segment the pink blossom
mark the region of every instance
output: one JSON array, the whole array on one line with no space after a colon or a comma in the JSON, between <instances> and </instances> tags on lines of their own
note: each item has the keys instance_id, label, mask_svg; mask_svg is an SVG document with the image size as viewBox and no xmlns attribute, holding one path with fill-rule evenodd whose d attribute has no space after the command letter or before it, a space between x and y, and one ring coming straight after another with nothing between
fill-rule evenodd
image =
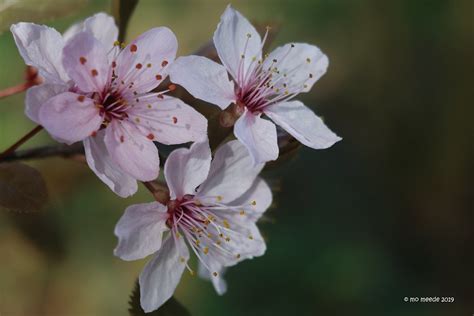
<instances>
[{"instance_id":1,"label":"pink blossom","mask_svg":"<svg viewBox=\"0 0 474 316\"><path fill-rule=\"evenodd\" d=\"M178 99L163 94L169 91L151 92L167 77L169 65L176 59L177 41L172 31L165 27L154 28L142 34L124 48L116 41L118 32L113 18L100 13L72 27L62 36L54 29L29 23L14 24L11 29L20 52L26 63L39 69L39 73L45 80L44 84L29 89L26 99L26 114L34 121L41 125L57 140L68 144L83 141L88 164L98 177L120 196L127 197L137 191L137 180L148 181L155 179L159 171L159 156L154 141L166 144L179 144L197 140L207 135L207 120L199 113Z\"/></svg>"},{"instance_id":2,"label":"pink blossom","mask_svg":"<svg viewBox=\"0 0 474 316\"><path fill-rule=\"evenodd\" d=\"M291 43L278 48L262 59L262 49L268 34L268 30L263 39L247 19L228 5L212 38L223 66L203 57L191 56L177 58L170 71L170 80L183 86L195 97L217 105L223 109L227 108L231 103L235 103L240 116L234 126L234 134L247 148L252 155L254 163L259 163L277 159L279 152L277 141L276 123L306 146L317 149L328 148L341 139L328 128L318 116L301 102L292 99L300 93L308 92L316 81L325 73L328 65L328 58L315 46L302 43ZM274 122L262 118L262 113ZM228 74L232 77L233 81L229 80Z\"/></svg>"},{"instance_id":3,"label":"pink blossom","mask_svg":"<svg viewBox=\"0 0 474 316\"><path fill-rule=\"evenodd\" d=\"M171 199L166 206L157 202L129 206L116 226L115 233L119 241L114 253L124 260L137 260L153 254L153 258L148 263L140 275L141 304L146 313L158 308L171 297L185 269L194 274L188 262L190 256L189 249L196 255L200 264L199 275L211 280L218 294L223 294L227 287L222 275L226 267L232 266L243 260L263 255L266 249L265 243L255 223L272 203L272 194L267 184L257 176L264 164L254 165L245 147L237 141L228 142L218 149L212 162L208 142L193 143L190 149L178 149L171 153L165 164L165 177L170 190Z\"/></svg>"}]
</instances>

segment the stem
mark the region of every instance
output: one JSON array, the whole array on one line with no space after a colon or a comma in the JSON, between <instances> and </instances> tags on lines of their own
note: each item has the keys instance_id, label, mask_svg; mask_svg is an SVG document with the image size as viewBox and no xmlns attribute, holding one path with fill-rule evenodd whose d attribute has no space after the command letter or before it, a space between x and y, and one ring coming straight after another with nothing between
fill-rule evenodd
<instances>
[{"instance_id":1,"label":"stem","mask_svg":"<svg viewBox=\"0 0 474 316\"><path fill-rule=\"evenodd\" d=\"M153 181L149 182L142 182L146 188L150 191L154 197L156 201L161 203L162 204L166 205L170 199L169 192L166 186L166 185L156 181Z\"/></svg>"},{"instance_id":2,"label":"stem","mask_svg":"<svg viewBox=\"0 0 474 316\"><path fill-rule=\"evenodd\" d=\"M25 91L33 85L35 85L29 82L27 82L11 87L5 89L0 91L0 99L3 98Z\"/></svg>"},{"instance_id":3,"label":"stem","mask_svg":"<svg viewBox=\"0 0 474 316\"><path fill-rule=\"evenodd\" d=\"M15 143L0 154L0 160L9 155L15 152L15 150L43 129L42 125L38 125Z\"/></svg>"}]
</instances>

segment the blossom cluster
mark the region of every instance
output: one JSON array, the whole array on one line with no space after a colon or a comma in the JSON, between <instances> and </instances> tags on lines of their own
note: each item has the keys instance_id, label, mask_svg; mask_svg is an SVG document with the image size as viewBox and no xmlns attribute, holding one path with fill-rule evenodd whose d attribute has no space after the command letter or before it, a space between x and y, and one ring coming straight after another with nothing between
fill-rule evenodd
<instances>
[{"instance_id":1,"label":"blossom cluster","mask_svg":"<svg viewBox=\"0 0 474 316\"><path fill-rule=\"evenodd\" d=\"M327 71L328 59L316 46L302 43L286 44L265 55L262 51L269 32L262 37L245 17L228 5L212 38L221 64L200 56L176 57L178 42L173 32L164 26L150 29L126 45L118 41L118 30L112 17L99 13L71 27L62 34L46 26L21 22L11 27L16 44L26 64L36 68L43 80L42 84L30 88L25 96L26 116L43 126L55 140L68 144L82 141L88 166L111 190L121 197L132 196L137 190L137 181L148 182L159 176L160 162L156 142L168 145L193 143L189 148L183 147L173 151L164 162L164 176L170 192L169 200L128 206L114 230L119 242L113 254L124 260L135 260L154 255L139 277L142 307L147 312L157 309L171 297L185 269L195 273L188 263L191 252L199 259L198 275L210 280L220 295L228 288L222 276L225 270L243 260L263 255L267 248L256 223L272 202L272 193L268 185L259 175L265 163L278 158L277 125L305 145L317 149L328 148L340 139L303 102L293 99L300 93L308 92L316 81ZM175 84L180 85L196 98L218 106L228 114L221 124L232 128L236 139L223 144L212 155L207 136L207 119L194 108L168 93L176 88ZM166 88L162 86L168 76L171 82Z\"/></svg>"}]
</instances>

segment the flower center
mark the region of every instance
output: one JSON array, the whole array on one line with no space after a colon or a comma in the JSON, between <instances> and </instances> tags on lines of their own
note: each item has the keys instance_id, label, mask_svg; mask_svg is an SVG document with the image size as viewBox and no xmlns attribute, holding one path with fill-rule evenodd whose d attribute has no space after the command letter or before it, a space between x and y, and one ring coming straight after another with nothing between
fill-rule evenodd
<instances>
[{"instance_id":1,"label":"flower center","mask_svg":"<svg viewBox=\"0 0 474 316\"><path fill-rule=\"evenodd\" d=\"M313 78L313 74L309 73L308 76L304 76L296 80L296 73L305 72L306 65L311 63L311 59L307 57L305 62L301 62L294 69L280 69L289 58L294 58L292 52L295 47L294 44L289 45L288 50L281 55L280 59L273 58L271 61L266 54L263 59L259 59L255 56L247 56L247 52L248 44L252 37L251 34L246 34L247 38L243 53L241 54L236 76L237 85L236 94L239 103L243 105L250 111L257 114L262 112L265 107L275 103L288 101L308 87L307 82ZM261 52L268 35L269 29L268 27L260 47ZM251 58L247 66L245 60Z\"/></svg>"},{"instance_id":2,"label":"flower center","mask_svg":"<svg viewBox=\"0 0 474 316\"><path fill-rule=\"evenodd\" d=\"M100 111L100 115L104 118L102 128L104 128L114 119L123 120L128 118L127 112L128 106L127 100L121 97L119 93L115 92L107 94L103 101L98 104L101 104Z\"/></svg>"},{"instance_id":3,"label":"flower center","mask_svg":"<svg viewBox=\"0 0 474 316\"><path fill-rule=\"evenodd\" d=\"M218 196L213 198L216 202L208 203L207 201L204 205L192 195L186 195L181 199L168 202L168 211L169 217L166 223L169 228L174 239L185 238L188 244L201 262L215 277L218 273L210 268L208 255L215 259L227 262L235 262L240 260L241 254L237 252L245 242L253 242L254 237L247 227L238 221L232 219L232 214L244 217L246 212L242 210L238 211L231 207L221 204L222 197ZM193 271L187 266L192 275Z\"/></svg>"}]
</instances>

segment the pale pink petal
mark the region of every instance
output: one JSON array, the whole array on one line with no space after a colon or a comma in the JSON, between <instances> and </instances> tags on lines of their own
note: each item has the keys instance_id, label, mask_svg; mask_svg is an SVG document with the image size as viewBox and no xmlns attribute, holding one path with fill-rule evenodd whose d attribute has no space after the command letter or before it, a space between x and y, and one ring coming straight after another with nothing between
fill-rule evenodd
<instances>
[{"instance_id":1,"label":"pale pink petal","mask_svg":"<svg viewBox=\"0 0 474 316\"><path fill-rule=\"evenodd\" d=\"M184 57L180 57L171 65L170 72L170 80L182 86L191 94L196 98L200 99L213 104L218 105L221 109L225 109L231 103L235 103L236 97L234 91L234 86L233 82L229 80L228 74L226 68L205 57L197 56L188 56Z\"/></svg>"},{"instance_id":2,"label":"pale pink petal","mask_svg":"<svg viewBox=\"0 0 474 316\"><path fill-rule=\"evenodd\" d=\"M204 279L212 282L215 289L218 294L218 295L222 295L226 293L227 289L227 282L224 280L223 275L226 269L216 262L216 263L211 266L212 271L213 271L217 272L217 276L212 275L202 263L199 263L198 268L198 275L202 278Z\"/></svg>"},{"instance_id":3,"label":"pale pink petal","mask_svg":"<svg viewBox=\"0 0 474 316\"><path fill-rule=\"evenodd\" d=\"M70 144L84 139L99 129L102 122L102 119L99 113L99 109L95 105L93 100L70 92L65 92L51 98L39 108L39 121L52 136L59 138Z\"/></svg>"},{"instance_id":4,"label":"pale pink petal","mask_svg":"<svg viewBox=\"0 0 474 316\"><path fill-rule=\"evenodd\" d=\"M168 230L166 223L168 216L167 211L167 207L157 202L153 202L142 204L136 204L128 207L116 225L114 233L118 238L118 244L114 251L114 255L119 257L123 260L129 261L143 258L158 251L161 247L163 233Z\"/></svg>"},{"instance_id":5,"label":"pale pink petal","mask_svg":"<svg viewBox=\"0 0 474 316\"><path fill-rule=\"evenodd\" d=\"M257 177L250 188L241 196L227 205L230 207L235 207L241 217L242 215L255 223L269 207L272 203L272 193L270 188L266 182L262 178Z\"/></svg>"},{"instance_id":6,"label":"pale pink petal","mask_svg":"<svg viewBox=\"0 0 474 316\"><path fill-rule=\"evenodd\" d=\"M211 153L207 139L200 142L196 142L189 148L191 149L182 148L174 150L169 156L166 161L164 169L166 181L170 190L170 194L172 199L180 198L187 194L195 194L195 190L206 178L209 172L211 161Z\"/></svg>"},{"instance_id":7,"label":"pale pink petal","mask_svg":"<svg viewBox=\"0 0 474 316\"><path fill-rule=\"evenodd\" d=\"M278 159L279 150L277 140L276 126L271 122L260 117L260 115L255 115L249 111L246 110L244 114L238 119L234 126L234 134L247 148L255 164L256 164Z\"/></svg>"},{"instance_id":8,"label":"pale pink petal","mask_svg":"<svg viewBox=\"0 0 474 316\"><path fill-rule=\"evenodd\" d=\"M109 49L113 47L114 43L117 39L118 35L118 29L113 18L105 13L100 12L74 25L69 28L64 32L63 37L66 42L77 34L84 31L88 31L92 33L95 38L102 42L103 46Z\"/></svg>"},{"instance_id":9,"label":"pale pink petal","mask_svg":"<svg viewBox=\"0 0 474 316\"><path fill-rule=\"evenodd\" d=\"M132 88L127 88L131 97L134 92L140 93L147 92L158 86L167 76L170 63L174 61L178 47L177 40L173 32L169 29L165 27L156 27L144 33L131 42L119 55L116 60L116 73L119 81L124 81L127 87L133 82Z\"/></svg>"},{"instance_id":10,"label":"pale pink petal","mask_svg":"<svg viewBox=\"0 0 474 316\"><path fill-rule=\"evenodd\" d=\"M178 238L176 243L170 236L163 244L162 247L151 261L146 265L139 278L140 290L141 296L140 298L141 306L146 313L151 312L157 309L167 301L173 294L180 280L186 264L189 258L189 252L182 238Z\"/></svg>"},{"instance_id":11,"label":"pale pink petal","mask_svg":"<svg viewBox=\"0 0 474 316\"><path fill-rule=\"evenodd\" d=\"M122 170L138 180L143 181L152 181L158 177L159 169L159 160L158 151L153 142L144 135L132 124L125 121L119 121L115 120L106 128L105 141L106 147L113 160Z\"/></svg>"},{"instance_id":12,"label":"pale pink petal","mask_svg":"<svg viewBox=\"0 0 474 316\"><path fill-rule=\"evenodd\" d=\"M34 122L39 124L39 110L41 106L49 99L68 90L68 86L63 84L53 84L45 83L40 85L29 88L26 93L25 102L25 114Z\"/></svg>"},{"instance_id":13,"label":"pale pink petal","mask_svg":"<svg viewBox=\"0 0 474 316\"><path fill-rule=\"evenodd\" d=\"M263 64L263 69L270 67L276 67L280 75L285 76L283 80L278 80L281 85L285 84L287 90L292 91L306 92L310 90L314 83L326 72L329 62L327 57L318 47L303 43L292 43L276 48L265 60Z\"/></svg>"},{"instance_id":14,"label":"pale pink petal","mask_svg":"<svg viewBox=\"0 0 474 316\"><path fill-rule=\"evenodd\" d=\"M125 198L134 194L135 194L138 188L136 179L121 170L119 166L113 161L104 143L105 131L101 129L95 136L86 138L83 142L85 151L86 159L89 166L98 177L114 192L121 197Z\"/></svg>"},{"instance_id":15,"label":"pale pink petal","mask_svg":"<svg viewBox=\"0 0 474 316\"><path fill-rule=\"evenodd\" d=\"M209 249L209 256L202 257L202 259L207 266L211 268L211 273L213 269L218 269L221 267L228 267L233 266L242 261L263 255L266 250L266 244L257 226L253 220L245 215L243 216L238 212L227 210L223 210L219 213L221 221L226 221L230 230L234 232L230 235L229 241L221 244L221 248L211 247ZM213 235L217 235L220 233L208 226L207 233L211 233ZM234 256L230 256L227 254L234 254ZM225 249L224 251L220 249Z\"/></svg>"},{"instance_id":16,"label":"pale pink petal","mask_svg":"<svg viewBox=\"0 0 474 316\"><path fill-rule=\"evenodd\" d=\"M61 63L62 51L64 44L61 34L54 29L46 26L23 22L12 25L10 29L20 53L26 64L35 67L39 70L39 74L44 78L46 82L57 83L63 83L67 81L68 77L63 68Z\"/></svg>"},{"instance_id":17,"label":"pale pink petal","mask_svg":"<svg viewBox=\"0 0 474 316\"><path fill-rule=\"evenodd\" d=\"M322 149L327 148L342 139L331 131L318 116L301 102L299 101L289 101L291 102L278 103L267 107L264 111L266 115L298 140L305 145L315 149Z\"/></svg>"},{"instance_id":18,"label":"pale pink petal","mask_svg":"<svg viewBox=\"0 0 474 316\"><path fill-rule=\"evenodd\" d=\"M248 70L251 64L255 64L261 57L262 42L260 36L256 30L245 17L229 5L223 14L214 34L213 40L221 61L226 67L236 82L241 83L242 80L239 79L239 72L245 74Z\"/></svg>"},{"instance_id":19,"label":"pale pink petal","mask_svg":"<svg viewBox=\"0 0 474 316\"><path fill-rule=\"evenodd\" d=\"M145 130L152 139L164 144L180 144L188 142L200 140L207 135L207 119L193 108L176 98L166 96L162 99L154 98L153 101L141 101L129 110L128 114L131 120Z\"/></svg>"},{"instance_id":20,"label":"pale pink petal","mask_svg":"<svg viewBox=\"0 0 474 316\"><path fill-rule=\"evenodd\" d=\"M87 92L102 92L107 82L109 68L106 49L101 42L94 37L90 32L80 32L67 42L63 51L63 66L69 76L82 91Z\"/></svg>"},{"instance_id":21,"label":"pale pink petal","mask_svg":"<svg viewBox=\"0 0 474 316\"><path fill-rule=\"evenodd\" d=\"M254 165L250 156L246 148L238 141L231 141L219 147L211 164L211 167L207 179L200 187L197 195L199 199L210 198L225 203L232 201L244 194L251 186L258 174L263 168L263 164Z\"/></svg>"}]
</instances>

